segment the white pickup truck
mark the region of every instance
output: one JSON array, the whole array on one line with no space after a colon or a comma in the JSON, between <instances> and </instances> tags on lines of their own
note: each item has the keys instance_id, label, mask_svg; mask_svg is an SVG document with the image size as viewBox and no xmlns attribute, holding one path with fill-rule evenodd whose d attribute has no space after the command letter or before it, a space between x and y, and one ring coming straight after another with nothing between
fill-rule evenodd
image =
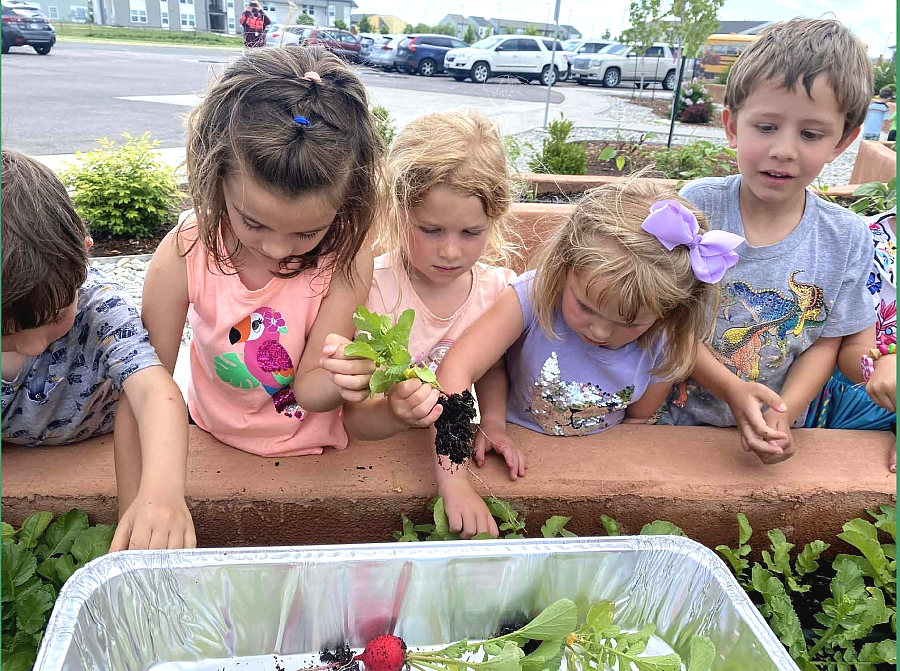
<instances>
[{"instance_id":1,"label":"white pickup truck","mask_svg":"<svg viewBox=\"0 0 900 671\"><path fill-rule=\"evenodd\" d=\"M605 87L615 87L625 81L633 81L637 87L643 78L645 87L655 82L660 83L665 90L675 89L679 61L672 48L661 42L648 47L644 54L640 54L633 48L620 44L610 44L598 53L590 55L578 55L572 63L571 77L580 85L599 84ZM695 59L688 59L685 65L685 78L691 77L694 70Z\"/></svg>"}]
</instances>

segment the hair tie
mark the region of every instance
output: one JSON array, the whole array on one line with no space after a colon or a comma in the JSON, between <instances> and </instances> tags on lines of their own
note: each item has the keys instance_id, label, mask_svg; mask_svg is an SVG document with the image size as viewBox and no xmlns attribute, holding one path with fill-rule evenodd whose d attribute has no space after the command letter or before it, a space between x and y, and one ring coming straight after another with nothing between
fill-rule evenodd
<instances>
[{"instance_id":1,"label":"hair tie","mask_svg":"<svg viewBox=\"0 0 900 671\"><path fill-rule=\"evenodd\" d=\"M316 71L309 71L303 74L303 78L319 83L323 83L320 76Z\"/></svg>"},{"instance_id":2,"label":"hair tie","mask_svg":"<svg viewBox=\"0 0 900 671\"><path fill-rule=\"evenodd\" d=\"M737 263L739 256L733 250L746 240L742 237L726 231L712 230L700 236L699 225L695 216L687 207L675 200L661 200L650 206L650 213L641 226L644 231L656 237L669 252L680 244L689 247L691 265L697 279L705 283L714 284L721 280L727 269Z\"/></svg>"},{"instance_id":3,"label":"hair tie","mask_svg":"<svg viewBox=\"0 0 900 671\"><path fill-rule=\"evenodd\" d=\"M294 122L301 126L308 127L310 124L309 120L305 117L301 115L297 115L292 118Z\"/></svg>"}]
</instances>

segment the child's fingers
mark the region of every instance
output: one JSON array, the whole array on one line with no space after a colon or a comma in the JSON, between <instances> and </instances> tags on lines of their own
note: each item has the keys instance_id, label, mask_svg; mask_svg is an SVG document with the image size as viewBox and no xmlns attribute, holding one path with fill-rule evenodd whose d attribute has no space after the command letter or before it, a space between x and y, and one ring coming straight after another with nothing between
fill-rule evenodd
<instances>
[{"instance_id":1,"label":"child's fingers","mask_svg":"<svg viewBox=\"0 0 900 671\"><path fill-rule=\"evenodd\" d=\"M750 413L745 413L744 418L744 423L742 427L742 433L745 429L749 428L753 436L757 437L763 441L778 440L787 438L787 434L777 430L768 425L760 412L756 409Z\"/></svg>"},{"instance_id":2,"label":"child's fingers","mask_svg":"<svg viewBox=\"0 0 900 671\"><path fill-rule=\"evenodd\" d=\"M741 427L742 436L746 446L752 451L757 454L782 454L782 448L772 444L761 438L748 426Z\"/></svg>"},{"instance_id":3,"label":"child's fingers","mask_svg":"<svg viewBox=\"0 0 900 671\"><path fill-rule=\"evenodd\" d=\"M116 529L114 536L109 549L110 553L128 549L132 526L131 518L126 515L124 519L119 524Z\"/></svg>"},{"instance_id":4,"label":"child's fingers","mask_svg":"<svg viewBox=\"0 0 900 671\"><path fill-rule=\"evenodd\" d=\"M485 531L491 534L491 536L495 538L499 537L499 530L495 521L489 510L485 507L481 514L480 526L477 530L477 534Z\"/></svg>"},{"instance_id":5,"label":"child's fingers","mask_svg":"<svg viewBox=\"0 0 900 671\"><path fill-rule=\"evenodd\" d=\"M352 359L324 358L319 362L319 366L330 373L348 375L371 375L375 369L375 365L373 361L366 359Z\"/></svg>"},{"instance_id":6,"label":"child's fingers","mask_svg":"<svg viewBox=\"0 0 900 671\"><path fill-rule=\"evenodd\" d=\"M184 533L184 542L183 547L185 548L192 549L197 547L197 543L196 539L195 530L191 523Z\"/></svg>"},{"instance_id":7,"label":"child's fingers","mask_svg":"<svg viewBox=\"0 0 900 671\"><path fill-rule=\"evenodd\" d=\"M139 523L134 525L131 531L128 548L130 550L148 549L150 546L151 534L151 530L148 525Z\"/></svg>"},{"instance_id":8,"label":"child's fingers","mask_svg":"<svg viewBox=\"0 0 900 671\"><path fill-rule=\"evenodd\" d=\"M475 439L473 456L475 462L478 467L482 467L485 459L485 454L488 448L488 440L480 430L476 435Z\"/></svg>"},{"instance_id":9,"label":"child's fingers","mask_svg":"<svg viewBox=\"0 0 900 671\"><path fill-rule=\"evenodd\" d=\"M168 530L164 529L156 528L151 530L150 541L147 548L153 550L162 549L167 549L169 542L169 535Z\"/></svg>"},{"instance_id":10,"label":"child's fingers","mask_svg":"<svg viewBox=\"0 0 900 671\"><path fill-rule=\"evenodd\" d=\"M753 395L760 401L774 411L783 413L787 411L787 407L778 394L769 388L762 384L756 383L753 389Z\"/></svg>"},{"instance_id":11,"label":"child's fingers","mask_svg":"<svg viewBox=\"0 0 900 671\"><path fill-rule=\"evenodd\" d=\"M338 355L339 357L343 357L343 346L350 342L348 339L341 335L332 333L326 336L323 347L323 356L329 356Z\"/></svg>"},{"instance_id":12,"label":"child's fingers","mask_svg":"<svg viewBox=\"0 0 900 671\"><path fill-rule=\"evenodd\" d=\"M394 385L388 390L387 395L395 399L400 400L408 399L423 387L423 383L417 378L413 379L408 379Z\"/></svg>"}]
</instances>

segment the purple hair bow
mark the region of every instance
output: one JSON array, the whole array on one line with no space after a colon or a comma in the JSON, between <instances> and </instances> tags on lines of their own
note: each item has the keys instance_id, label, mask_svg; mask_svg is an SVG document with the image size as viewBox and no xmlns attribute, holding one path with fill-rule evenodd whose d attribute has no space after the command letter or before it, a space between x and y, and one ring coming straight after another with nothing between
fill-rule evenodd
<instances>
[{"instance_id":1,"label":"purple hair bow","mask_svg":"<svg viewBox=\"0 0 900 671\"><path fill-rule=\"evenodd\" d=\"M661 200L651 206L649 215L642 224L642 229L654 236L670 251L679 244L689 247L691 264L696 277L704 283L716 283L720 281L728 268L737 263L739 256L733 250L746 240L742 236L716 229L699 236L699 225L693 213L679 202L672 200Z\"/></svg>"}]
</instances>

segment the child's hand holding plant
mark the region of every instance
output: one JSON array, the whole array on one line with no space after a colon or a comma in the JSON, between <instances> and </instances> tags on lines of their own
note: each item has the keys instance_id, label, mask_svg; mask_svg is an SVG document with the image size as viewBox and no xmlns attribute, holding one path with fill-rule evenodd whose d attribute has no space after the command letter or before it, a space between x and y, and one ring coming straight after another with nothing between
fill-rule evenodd
<instances>
[{"instance_id":1,"label":"child's hand holding plant","mask_svg":"<svg viewBox=\"0 0 900 671\"><path fill-rule=\"evenodd\" d=\"M363 358L347 350L353 343L341 335L332 333L326 337L323 349L323 355L319 362L319 366L328 372L331 380L335 385L344 401L353 402L360 402L369 396L370 381L375 367L368 358Z\"/></svg>"}]
</instances>

